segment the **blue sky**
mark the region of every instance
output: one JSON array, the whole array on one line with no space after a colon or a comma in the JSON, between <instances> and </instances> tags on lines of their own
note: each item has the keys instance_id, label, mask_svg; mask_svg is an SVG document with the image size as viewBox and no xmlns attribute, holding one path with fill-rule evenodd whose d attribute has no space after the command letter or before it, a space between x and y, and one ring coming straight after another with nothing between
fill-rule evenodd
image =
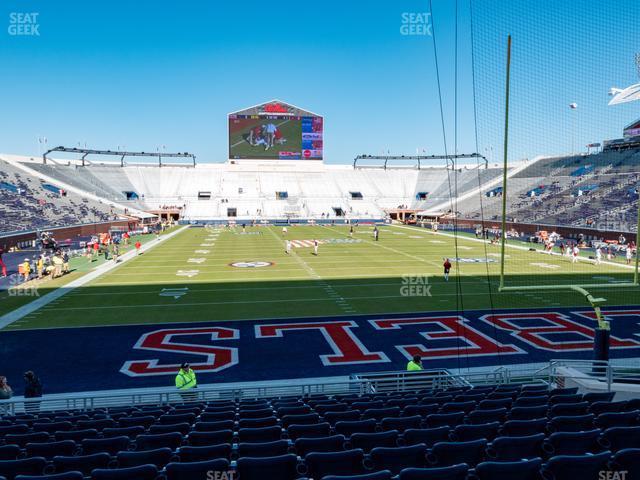
<instances>
[{"instance_id":1,"label":"blue sky","mask_svg":"<svg viewBox=\"0 0 640 480\"><path fill-rule=\"evenodd\" d=\"M429 2L415 0L306 2L282 0L265 12L265 2L247 0L243 2L115 0L109 2L8 0L0 4L0 17L8 28L12 12L38 12L39 36L11 36L5 27L0 36L2 67L0 86L4 116L0 130L0 152L38 154L37 137L47 136L49 144L114 149L119 145L134 150L154 151L161 144L169 151L191 151L202 161L224 161L227 156L227 113L277 97L325 116L325 158L330 163L347 163L358 153L415 153L417 147L431 153L444 152L431 36L401 36L402 13L428 12ZM513 158L568 150L569 117L564 107L574 100L580 104L577 145L620 134L622 125L640 115L639 105L606 109L608 87L636 81L631 54L640 49L638 2L618 0L616 10L595 2L473 0L476 45L476 80L481 151L501 146L504 36L514 33L514 73L515 87ZM434 0L434 18L447 122L448 152L454 152L453 113L455 1ZM468 0L459 0L459 152L475 151Z\"/></svg>"}]
</instances>

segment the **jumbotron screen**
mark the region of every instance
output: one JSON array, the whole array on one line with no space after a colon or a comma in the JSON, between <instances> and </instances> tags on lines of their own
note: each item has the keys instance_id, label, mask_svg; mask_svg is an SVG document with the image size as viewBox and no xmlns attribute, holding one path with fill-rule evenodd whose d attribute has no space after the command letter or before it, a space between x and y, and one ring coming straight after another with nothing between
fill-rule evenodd
<instances>
[{"instance_id":1,"label":"jumbotron screen","mask_svg":"<svg viewBox=\"0 0 640 480\"><path fill-rule=\"evenodd\" d=\"M323 117L298 116L259 115L229 115L229 159L264 159L287 160L323 160Z\"/></svg>"}]
</instances>

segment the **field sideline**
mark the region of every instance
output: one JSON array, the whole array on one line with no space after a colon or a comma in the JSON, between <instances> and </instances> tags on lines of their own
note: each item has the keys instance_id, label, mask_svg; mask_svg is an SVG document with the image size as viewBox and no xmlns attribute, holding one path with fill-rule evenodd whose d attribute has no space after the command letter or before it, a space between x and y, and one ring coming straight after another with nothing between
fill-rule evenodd
<instances>
[{"instance_id":1,"label":"field sideline","mask_svg":"<svg viewBox=\"0 0 640 480\"><path fill-rule=\"evenodd\" d=\"M42 328L125 325L334 316L368 314L585 306L581 296L565 291L497 293L500 247L461 234L455 240L449 232L437 233L413 227L380 226L380 241L374 242L371 226L357 226L351 239L348 226L291 226L286 237L279 226L240 228L189 228L165 243L117 268L7 327L11 330ZM621 264L594 265L585 258L575 265L565 258L529 251L521 247L508 249L507 273L512 284L605 283L630 280L634 271ZM599 293L608 299L607 306L637 305L638 289L603 290ZM450 282L445 282L442 275L443 257L460 258L454 265ZM308 240L321 241L318 256L313 255ZM289 256L284 252L285 237L296 243Z\"/></svg>"}]
</instances>

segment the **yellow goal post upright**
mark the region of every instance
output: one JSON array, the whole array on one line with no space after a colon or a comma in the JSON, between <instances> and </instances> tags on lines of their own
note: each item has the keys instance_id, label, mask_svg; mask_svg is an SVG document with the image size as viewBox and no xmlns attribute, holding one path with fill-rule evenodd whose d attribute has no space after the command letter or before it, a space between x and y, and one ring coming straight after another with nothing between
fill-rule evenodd
<instances>
[{"instance_id":1,"label":"yellow goal post upright","mask_svg":"<svg viewBox=\"0 0 640 480\"><path fill-rule=\"evenodd\" d=\"M606 302L605 298L594 297L587 289L609 289L636 288L640 286L638 277L640 254L638 246L640 238L640 199L638 203L635 265L632 281L624 281L613 283L596 283L584 282L549 284L509 285L506 279L505 271L507 238L507 197L509 184L508 179L508 153L510 92L512 53L512 38L509 34L507 41L505 97L504 126L503 161L501 232L500 265L499 292L522 292L547 291L557 291L562 290L574 292L582 295L585 299L594 309L598 323L598 330L607 331L608 338L609 323L603 319L601 312L601 306Z\"/></svg>"}]
</instances>

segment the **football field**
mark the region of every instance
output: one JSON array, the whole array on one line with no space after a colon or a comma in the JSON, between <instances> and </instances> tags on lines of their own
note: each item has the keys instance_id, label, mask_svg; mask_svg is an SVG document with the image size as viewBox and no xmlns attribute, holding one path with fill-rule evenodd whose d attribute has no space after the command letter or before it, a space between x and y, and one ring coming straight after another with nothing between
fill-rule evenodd
<instances>
[{"instance_id":1,"label":"football field","mask_svg":"<svg viewBox=\"0 0 640 480\"><path fill-rule=\"evenodd\" d=\"M6 328L12 329L173 323L413 312L586 306L584 299L576 293L564 290L498 293L501 247L463 233L455 237L449 232L436 233L415 227L380 226L379 242L373 239L373 226L356 226L351 236L348 226L289 226L286 236L278 226L246 227L183 228L176 236L23 318ZM575 265L567 258L529 250L529 245L508 245L507 277L511 285L539 285L581 283L607 283L631 280L633 270L619 261L598 265L584 257ZM599 294L606 297L610 306L639 304L639 289L602 289ZM450 280L445 282L442 265L445 257L453 263ZM291 254L285 253L285 240L291 240ZM318 256L312 249L313 240L319 240Z\"/></svg>"}]
</instances>

